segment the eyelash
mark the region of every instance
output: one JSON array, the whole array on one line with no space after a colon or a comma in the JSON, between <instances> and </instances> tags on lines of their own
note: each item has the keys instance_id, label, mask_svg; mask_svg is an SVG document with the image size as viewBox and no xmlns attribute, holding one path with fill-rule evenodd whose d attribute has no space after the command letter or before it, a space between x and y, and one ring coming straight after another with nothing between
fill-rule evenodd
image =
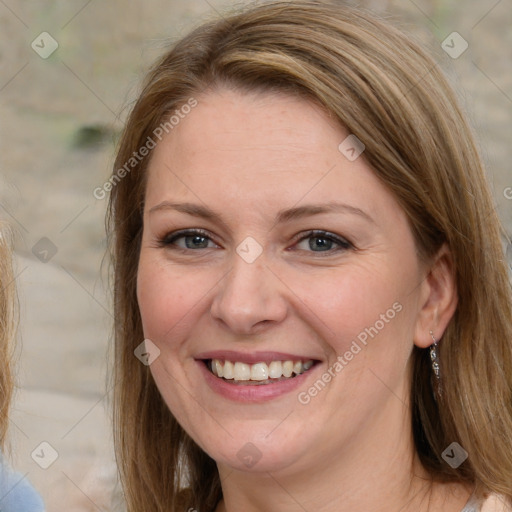
<instances>
[{"instance_id":1,"label":"eyelash","mask_svg":"<svg viewBox=\"0 0 512 512\"><path fill-rule=\"evenodd\" d=\"M331 241L338 245L338 248L324 251L306 251L315 254L325 254L330 255L337 252L349 250L354 248L353 244L347 240L327 231L321 230L311 230L294 238L294 243L295 245L310 238L317 238ZM196 251L200 249L192 249L179 247L174 244L179 239L191 236L200 236L206 238L214 243L209 234L209 233L201 229L190 229L188 230L183 230L168 234L159 241L159 247L175 250L179 250L183 252ZM208 248L199 248L202 249L210 249Z\"/></svg>"}]
</instances>

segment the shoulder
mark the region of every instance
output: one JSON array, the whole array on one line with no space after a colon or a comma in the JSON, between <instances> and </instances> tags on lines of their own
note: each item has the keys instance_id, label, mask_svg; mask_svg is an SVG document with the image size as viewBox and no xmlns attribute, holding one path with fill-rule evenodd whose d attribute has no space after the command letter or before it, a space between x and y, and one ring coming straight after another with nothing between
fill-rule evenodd
<instances>
[{"instance_id":1,"label":"shoulder","mask_svg":"<svg viewBox=\"0 0 512 512\"><path fill-rule=\"evenodd\" d=\"M506 500L502 497L496 494L492 494L482 503L481 512L512 512L512 506L506 503Z\"/></svg>"},{"instance_id":2,"label":"shoulder","mask_svg":"<svg viewBox=\"0 0 512 512\"><path fill-rule=\"evenodd\" d=\"M3 512L44 512L45 508L42 499L30 484L26 477L22 474L11 471L2 461L0 464L0 510Z\"/></svg>"}]
</instances>

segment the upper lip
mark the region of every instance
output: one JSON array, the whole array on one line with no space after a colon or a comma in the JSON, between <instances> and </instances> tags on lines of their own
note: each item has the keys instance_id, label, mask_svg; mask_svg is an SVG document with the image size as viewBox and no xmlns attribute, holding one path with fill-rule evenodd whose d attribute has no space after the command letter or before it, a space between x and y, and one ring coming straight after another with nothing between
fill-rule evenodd
<instances>
[{"instance_id":1,"label":"upper lip","mask_svg":"<svg viewBox=\"0 0 512 512\"><path fill-rule=\"evenodd\" d=\"M255 364L260 362L283 361L291 360L294 361L304 361L313 360L317 362L318 358L308 356L272 351L261 351L248 353L228 350L215 350L201 353L195 356L195 359L200 360L211 360L209 359L227 360L233 362L240 362L248 364Z\"/></svg>"}]
</instances>

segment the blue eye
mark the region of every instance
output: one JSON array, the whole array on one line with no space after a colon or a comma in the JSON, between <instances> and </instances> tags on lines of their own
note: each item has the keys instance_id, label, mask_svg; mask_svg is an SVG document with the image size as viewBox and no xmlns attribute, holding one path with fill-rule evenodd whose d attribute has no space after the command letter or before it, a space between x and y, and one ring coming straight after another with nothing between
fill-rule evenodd
<instances>
[{"instance_id":1,"label":"blue eye","mask_svg":"<svg viewBox=\"0 0 512 512\"><path fill-rule=\"evenodd\" d=\"M189 230L185 231L180 231L167 236L161 241L161 245L166 247L169 246L175 246L182 249L204 249L211 248L216 246L207 234L201 230Z\"/></svg>"},{"instance_id":2,"label":"blue eye","mask_svg":"<svg viewBox=\"0 0 512 512\"><path fill-rule=\"evenodd\" d=\"M349 249L353 247L351 243L331 233L319 230L314 230L301 237L296 245L297 249L315 252L335 252Z\"/></svg>"}]
</instances>

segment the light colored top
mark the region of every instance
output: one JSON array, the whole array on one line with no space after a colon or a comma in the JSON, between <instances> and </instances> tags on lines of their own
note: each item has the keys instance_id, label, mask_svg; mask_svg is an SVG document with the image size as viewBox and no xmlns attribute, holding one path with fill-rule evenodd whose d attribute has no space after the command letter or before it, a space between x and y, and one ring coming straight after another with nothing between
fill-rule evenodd
<instances>
[{"instance_id":1,"label":"light colored top","mask_svg":"<svg viewBox=\"0 0 512 512\"><path fill-rule=\"evenodd\" d=\"M469 500L461 512L512 512L511 508L505 504L504 500L498 495L493 494L483 501L478 499L473 495L469 499Z\"/></svg>"},{"instance_id":2,"label":"light colored top","mask_svg":"<svg viewBox=\"0 0 512 512\"><path fill-rule=\"evenodd\" d=\"M6 466L0 454L0 512L45 512L44 503L39 495L30 484L26 476L12 471Z\"/></svg>"}]
</instances>

